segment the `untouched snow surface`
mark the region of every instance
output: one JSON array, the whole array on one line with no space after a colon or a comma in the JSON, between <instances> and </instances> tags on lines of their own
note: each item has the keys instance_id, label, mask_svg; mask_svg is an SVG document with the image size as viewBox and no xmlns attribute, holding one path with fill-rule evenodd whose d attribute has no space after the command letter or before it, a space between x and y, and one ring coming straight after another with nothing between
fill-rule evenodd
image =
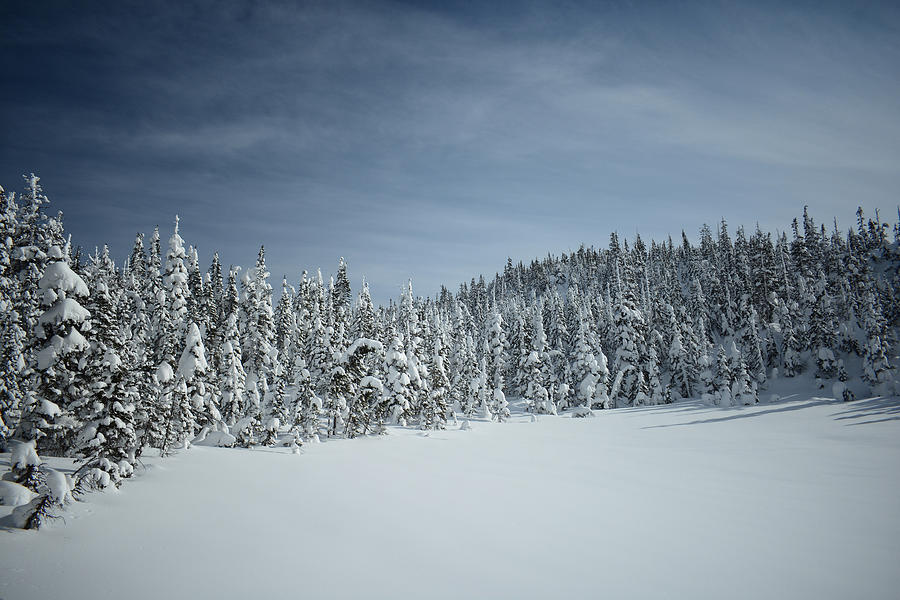
<instances>
[{"instance_id":1,"label":"untouched snow surface","mask_svg":"<svg viewBox=\"0 0 900 600\"><path fill-rule=\"evenodd\" d=\"M389 436L306 445L298 456L286 448L246 450L197 447L165 460L149 459L147 469L117 492L90 495L88 502L73 504L61 522L40 532L0 531L0 597L7 598L438 598L897 598L900 589L900 404L896 399L863 399L849 404L785 393L780 403L720 410L692 400L669 406L596 412L596 418L541 417L535 422L520 413L505 425L473 420L471 431L455 429L430 433L394 427Z\"/></svg>"}]
</instances>

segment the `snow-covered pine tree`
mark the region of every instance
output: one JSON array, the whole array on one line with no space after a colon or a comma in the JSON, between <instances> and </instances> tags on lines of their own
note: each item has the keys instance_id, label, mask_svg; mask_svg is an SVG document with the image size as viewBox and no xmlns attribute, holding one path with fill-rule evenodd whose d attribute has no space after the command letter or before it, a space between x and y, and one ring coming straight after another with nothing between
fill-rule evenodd
<instances>
[{"instance_id":1,"label":"snow-covered pine tree","mask_svg":"<svg viewBox=\"0 0 900 600\"><path fill-rule=\"evenodd\" d=\"M271 375L273 379L273 385L266 398L264 405L265 409L262 418L264 429L262 444L270 446L275 444L281 428L287 421L288 406L291 402L287 387L290 376L282 366L280 361L276 361Z\"/></svg>"},{"instance_id":2,"label":"snow-covered pine tree","mask_svg":"<svg viewBox=\"0 0 900 600\"><path fill-rule=\"evenodd\" d=\"M188 448L196 432L196 421L194 417L193 406L194 401L191 392L188 387L184 373L177 373L174 377L174 384L171 390L171 401L169 405L169 412L166 424L165 440L162 455L167 455L175 448Z\"/></svg>"},{"instance_id":3,"label":"snow-covered pine tree","mask_svg":"<svg viewBox=\"0 0 900 600\"><path fill-rule=\"evenodd\" d=\"M668 360L671 372L671 381L675 393L681 398L691 398L693 395L693 387L694 375L692 371L692 366L689 362L683 345L680 333L676 333L674 337L669 351Z\"/></svg>"},{"instance_id":4,"label":"snow-covered pine tree","mask_svg":"<svg viewBox=\"0 0 900 600\"><path fill-rule=\"evenodd\" d=\"M320 398L315 394L310 377L309 371L306 367L305 362L301 360L295 372L294 395L294 402L292 410L293 419L291 427L291 431L301 436L306 441L318 441L319 427L320 427L319 418L323 408L323 404Z\"/></svg>"},{"instance_id":5,"label":"snow-covered pine tree","mask_svg":"<svg viewBox=\"0 0 900 600\"><path fill-rule=\"evenodd\" d=\"M832 378L836 376L837 366L834 350L837 329L834 316L832 299L828 291L824 273L820 268L816 284L811 288L808 303L811 307L809 318L808 343L817 367L816 376L823 378Z\"/></svg>"},{"instance_id":6,"label":"snow-covered pine tree","mask_svg":"<svg viewBox=\"0 0 900 600\"><path fill-rule=\"evenodd\" d=\"M90 332L90 313L78 303L77 298L86 298L89 294L87 285L67 264L63 251L54 245L47 253L50 261L38 283L46 310L38 319L34 334L43 344L43 348L33 356L33 394L19 425L18 437L28 440L37 440L37 447L41 452L53 455L63 455L71 453L78 422L73 412L75 405L90 397L91 393L84 369L91 345L81 331Z\"/></svg>"},{"instance_id":7,"label":"snow-covered pine tree","mask_svg":"<svg viewBox=\"0 0 900 600\"><path fill-rule=\"evenodd\" d=\"M190 323L185 341L184 348L179 361L176 376L184 381L187 396L190 401L191 418L198 428L216 429L222 420L220 412L207 388L205 381L207 371L209 367L204 346L198 325L194 323ZM184 432L193 435L194 431Z\"/></svg>"},{"instance_id":8,"label":"snow-covered pine tree","mask_svg":"<svg viewBox=\"0 0 900 600\"><path fill-rule=\"evenodd\" d=\"M162 284L165 290L165 295L161 297L160 308L163 314L158 326L161 340L161 359L175 365L181 345L185 339L189 323L188 308L188 299L190 292L188 285L188 273L185 262L188 258L184 245L184 241L179 233L179 219L176 214L174 231L169 240Z\"/></svg>"},{"instance_id":9,"label":"snow-covered pine tree","mask_svg":"<svg viewBox=\"0 0 900 600\"><path fill-rule=\"evenodd\" d=\"M153 374L153 388L155 395L150 399L143 399L143 405L147 408L148 416L141 442L159 450L160 456L165 456L169 453L168 432L170 427L169 416L171 412L172 394L174 387L174 371L168 362L163 361L157 368Z\"/></svg>"},{"instance_id":10,"label":"snow-covered pine tree","mask_svg":"<svg viewBox=\"0 0 900 600\"><path fill-rule=\"evenodd\" d=\"M381 337L377 322L377 318L367 282L364 280L357 300L356 309L350 329L351 336L355 339L361 338L374 339L378 339Z\"/></svg>"},{"instance_id":11,"label":"snow-covered pine tree","mask_svg":"<svg viewBox=\"0 0 900 600\"><path fill-rule=\"evenodd\" d=\"M490 393L490 415L500 423L508 418L510 414L504 391L504 370L505 364L504 349L506 341L505 334L503 330L503 320L501 314L495 310L488 316L485 346L486 371Z\"/></svg>"},{"instance_id":12,"label":"snow-covered pine tree","mask_svg":"<svg viewBox=\"0 0 900 600\"><path fill-rule=\"evenodd\" d=\"M394 424L405 426L412 410L412 392L408 369L407 357L399 337L394 337L385 355L385 364L384 369L386 376L385 400L387 413L378 417Z\"/></svg>"},{"instance_id":13,"label":"snow-covered pine tree","mask_svg":"<svg viewBox=\"0 0 900 600\"><path fill-rule=\"evenodd\" d=\"M766 368L762 353L762 345L759 337L758 316L755 308L749 301L749 297L745 295L742 299L740 313L742 317L741 321L740 342L743 353L747 371L750 376L752 384L755 390L760 386L764 386L766 381Z\"/></svg>"},{"instance_id":14,"label":"snow-covered pine tree","mask_svg":"<svg viewBox=\"0 0 900 600\"><path fill-rule=\"evenodd\" d=\"M649 346L647 350L643 371L646 375L647 389L647 404L652 405L663 404L666 400L665 390L660 379L660 368L655 344Z\"/></svg>"},{"instance_id":15,"label":"snow-covered pine tree","mask_svg":"<svg viewBox=\"0 0 900 600\"><path fill-rule=\"evenodd\" d=\"M327 389L329 378L333 365L333 355L330 338L321 317L318 303L314 302L311 314L311 319L308 323L309 328L305 336L307 341L305 354L313 389L317 395L323 395Z\"/></svg>"},{"instance_id":16,"label":"snow-covered pine tree","mask_svg":"<svg viewBox=\"0 0 900 600\"><path fill-rule=\"evenodd\" d=\"M614 308L614 326L617 341L614 367L613 371L621 381L616 394L612 399L615 406L632 406L637 398L642 361L639 351L643 326L643 318L640 312L635 308L630 294L621 294Z\"/></svg>"},{"instance_id":17,"label":"snow-covered pine tree","mask_svg":"<svg viewBox=\"0 0 900 600\"><path fill-rule=\"evenodd\" d=\"M221 411L223 420L229 427L233 425L241 418L245 404L244 396L246 377L241 361L240 352L233 347L234 340L226 339L223 346L222 363L219 373L219 383L221 391Z\"/></svg>"},{"instance_id":18,"label":"snow-covered pine tree","mask_svg":"<svg viewBox=\"0 0 900 600\"><path fill-rule=\"evenodd\" d=\"M715 374L714 383L715 403L720 406L733 406L733 402L732 389L733 377L728 356L723 346L718 345L715 361Z\"/></svg>"},{"instance_id":19,"label":"snow-covered pine tree","mask_svg":"<svg viewBox=\"0 0 900 600\"><path fill-rule=\"evenodd\" d=\"M380 342L367 338L358 338L346 350L340 361L346 374L349 385L345 393L347 402L346 413L345 436L350 438L367 433L373 421L373 413L382 401L380 397L383 387L379 379L374 376L370 365L384 360L384 349Z\"/></svg>"},{"instance_id":20,"label":"snow-covered pine tree","mask_svg":"<svg viewBox=\"0 0 900 600\"><path fill-rule=\"evenodd\" d=\"M586 337L586 325L581 321L578 325L577 336L574 349L574 356L571 368L575 383L575 394L574 407L582 407L587 411L595 404L597 382L599 378L599 367L594 356Z\"/></svg>"},{"instance_id":21,"label":"snow-covered pine tree","mask_svg":"<svg viewBox=\"0 0 900 600\"><path fill-rule=\"evenodd\" d=\"M429 367L429 374L428 391L420 409L419 419L420 427L426 430L444 428L448 413L451 409L449 398L450 381L444 367L443 344L440 338L436 337Z\"/></svg>"},{"instance_id":22,"label":"snow-covered pine tree","mask_svg":"<svg viewBox=\"0 0 900 600\"><path fill-rule=\"evenodd\" d=\"M892 376L891 366L887 357L889 346L886 342L887 327L883 317L881 307L875 295L869 290L865 295L863 313L865 337L863 352L863 379L874 387L889 381Z\"/></svg>"},{"instance_id":23,"label":"snow-covered pine tree","mask_svg":"<svg viewBox=\"0 0 900 600\"><path fill-rule=\"evenodd\" d=\"M338 269L331 292L331 305L334 317L333 327L335 334L333 341L337 352L343 353L347 345L347 337L349 336L352 316L351 303L351 288L347 272L347 264L342 256L339 261Z\"/></svg>"},{"instance_id":24,"label":"snow-covered pine tree","mask_svg":"<svg viewBox=\"0 0 900 600\"><path fill-rule=\"evenodd\" d=\"M7 194L0 186L0 451L6 451L7 441L12 435L18 423L24 395L23 371L25 370L25 332L22 328L20 311L16 309L16 300L20 297L19 282L12 272L13 239L17 225L17 207L14 200L14 194Z\"/></svg>"},{"instance_id":25,"label":"snow-covered pine tree","mask_svg":"<svg viewBox=\"0 0 900 600\"><path fill-rule=\"evenodd\" d=\"M729 348L729 368L731 376L731 392L732 404L739 405L752 405L758 403L758 394L749 374L748 374L741 350L737 348L736 343L732 341Z\"/></svg>"},{"instance_id":26,"label":"snow-covered pine tree","mask_svg":"<svg viewBox=\"0 0 900 600\"><path fill-rule=\"evenodd\" d=\"M364 435L371 430L380 433L383 429L383 424L379 423L372 429L373 419L379 412L379 408L384 404L384 386L379 378L372 376L365 376L360 381L353 404L361 408L354 413L364 416L361 420L355 421L353 428L348 428L348 432L359 432L354 435Z\"/></svg>"},{"instance_id":27,"label":"snow-covered pine tree","mask_svg":"<svg viewBox=\"0 0 900 600\"><path fill-rule=\"evenodd\" d=\"M249 392L251 387L256 387L256 393L263 399L269 384L268 377L274 365L275 324L272 303L272 288L268 282L269 274L265 261L265 249L261 246L255 267L246 271L242 278L241 316L240 323L242 330L241 349L243 353L242 362L248 375L246 384Z\"/></svg>"},{"instance_id":28,"label":"snow-covered pine tree","mask_svg":"<svg viewBox=\"0 0 900 600\"><path fill-rule=\"evenodd\" d=\"M85 458L85 463L79 472L90 478L92 485L103 488L110 484L118 485L122 478L131 477L137 446L137 438L134 421L135 406L139 399L138 391L128 376L127 368L114 350L107 347L100 363L101 370L96 375L93 399L83 404L79 414L82 425L77 442L77 454Z\"/></svg>"}]
</instances>

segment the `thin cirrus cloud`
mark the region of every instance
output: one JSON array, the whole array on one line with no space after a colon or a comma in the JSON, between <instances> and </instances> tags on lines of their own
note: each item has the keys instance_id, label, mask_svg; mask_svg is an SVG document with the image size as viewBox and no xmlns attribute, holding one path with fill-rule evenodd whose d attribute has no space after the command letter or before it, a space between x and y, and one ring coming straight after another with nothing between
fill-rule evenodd
<instances>
[{"instance_id":1,"label":"thin cirrus cloud","mask_svg":"<svg viewBox=\"0 0 900 600\"><path fill-rule=\"evenodd\" d=\"M0 177L8 189L23 172L37 171L76 240L87 247L106 242L123 258L135 233L159 224L164 237L176 212L181 214L184 237L199 247L204 263L217 248L226 263L250 264L264 242L271 271L295 281L301 269L333 270L340 255L347 258L356 281L366 274L377 300L386 301L409 276L423 294L501 269L507 256L524 261L586 245L603 245L612 230L651 237L693 235L702 223L725 218L731 223L783 229L806 203L821 220L850 224L856 205L893 210L900 181L900 51L897 10L886 4L751 7L731 2L659 5L530 3L517 8L391 3L254 4L239 2L92 5L83 9L13 2L3 5L0 67L9 91L0 101L5 142L0 149Z\"/></svg>"}]
</instances>

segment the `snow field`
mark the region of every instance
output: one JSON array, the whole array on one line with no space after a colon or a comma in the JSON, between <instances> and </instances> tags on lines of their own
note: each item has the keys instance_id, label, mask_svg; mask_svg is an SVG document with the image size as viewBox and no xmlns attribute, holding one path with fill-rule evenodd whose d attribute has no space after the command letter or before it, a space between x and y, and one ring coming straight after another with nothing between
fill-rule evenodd
<instances>
[{"instance_id":1,"label":"snow field","mask_svg":"<svg viewBox=\"0 0 900 600\"><path fill-rule=\"evenodd\" d=\"M165 460L149 459L147 470L115 492L94 495L66 512L66 522L38 532L0 531L0 598L239 598L293 595L310 598L895 598L900 585L900 468L900 400L879 398L847 403L784 393L785 401L723 410L691 400L665 406L597 412L594 418L539 417L537 422L515 410L510 423L472 422L473 430L425 432L391 427L391 435L305 445L298 457L287 448L225 449L198 446Z\"/></svg>"}]
</instances>

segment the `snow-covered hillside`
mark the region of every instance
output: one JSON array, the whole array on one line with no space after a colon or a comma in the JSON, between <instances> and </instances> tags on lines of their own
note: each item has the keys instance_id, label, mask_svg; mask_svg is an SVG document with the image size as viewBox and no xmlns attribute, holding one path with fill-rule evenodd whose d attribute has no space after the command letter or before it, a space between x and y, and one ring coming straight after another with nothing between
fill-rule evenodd
<instances>
[{"instance_id":1,"label":"snow-covered hillside","mask_svg":"<svg viewBox=\"0 0 900 600\"><path fill-rule=\"evenodd\" d=\"M800 380L774 383L782 400L746 407L709 407L693 400L667 405L597 412L595 418L533 417L512 401L513 415L507 424L473 420L471 430L422 431L395 427L386 435L305 445L298 456L285 448L228 449L198 446L164 460L146 459L146 469L121 490L94 494L65 513L65 520L38 532L9 529L0 533L0 598L501 598L896 598L900 585L900 400L877 398L846 403L799 392Z\"/></svg>"}]
</instances>

